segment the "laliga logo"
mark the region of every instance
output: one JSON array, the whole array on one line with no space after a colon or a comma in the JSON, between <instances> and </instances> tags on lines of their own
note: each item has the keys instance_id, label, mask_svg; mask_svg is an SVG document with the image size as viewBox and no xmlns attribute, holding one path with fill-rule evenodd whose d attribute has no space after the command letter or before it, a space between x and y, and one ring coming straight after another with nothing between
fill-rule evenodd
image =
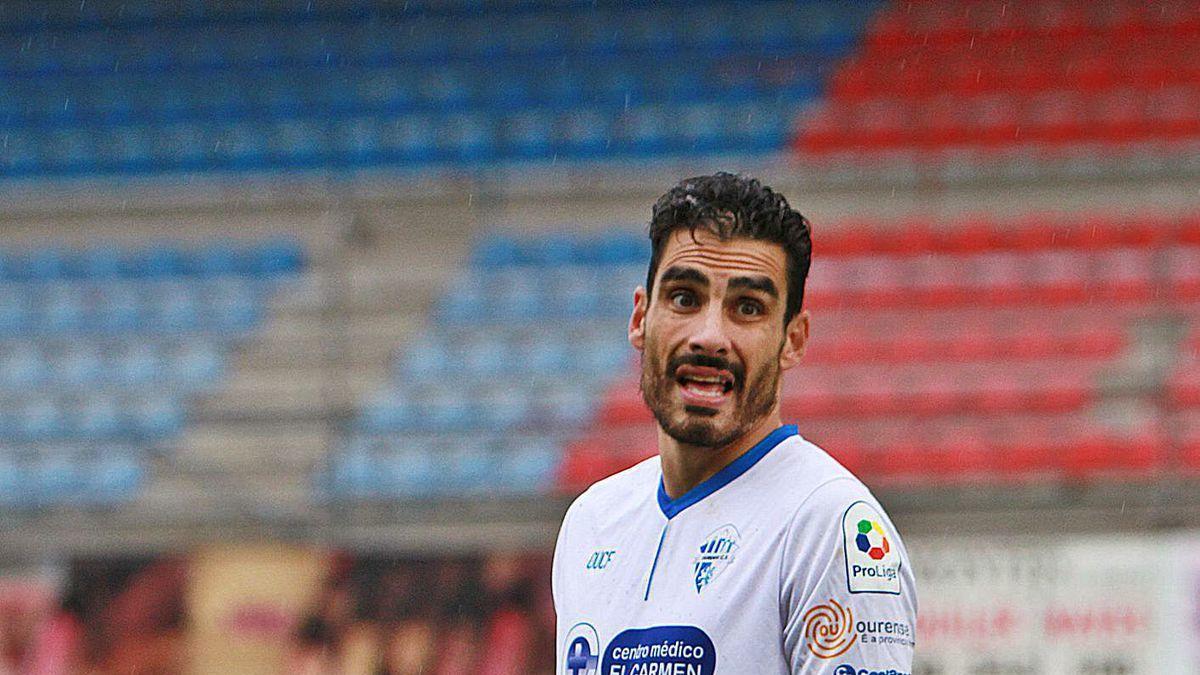
<instances>
[{"instance_id":1,"label":"laliga logo","mask_svg":"<svg viewBox=\"0 0 1200 675\"><path fill-rule=\"evenodd\" d=\"M831 598L828 604L816 605L807 611L803 618L804 624L804 632L810 651L819 658L826 659L833 658L847 652L855 642L858 636L854 629L852 612L849 606L844 607ZM841 673L840 669L836 672Z\"/></svg>"}]
</instances>

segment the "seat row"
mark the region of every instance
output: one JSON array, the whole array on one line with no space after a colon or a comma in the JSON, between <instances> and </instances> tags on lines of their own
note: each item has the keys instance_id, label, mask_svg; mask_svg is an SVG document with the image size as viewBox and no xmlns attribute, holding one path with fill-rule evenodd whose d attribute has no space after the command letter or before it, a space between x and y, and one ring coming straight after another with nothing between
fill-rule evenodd
<instances>
[{"instance_id":1,"label":"seat row","mask_svg":"<svg viewBox=\"0 0 1200 675\"><path fill-rule=\"evenodd\" d=\"M577 427L593 414L600 384L607 380L600 377L589 383L562 379L539 383L524 373L514 373L506 375L477 375L456 381L443 377L432 384L383 389L363 405L354 425L362 432L385 433L404 431L443 431L485 429L513 431L520 429L557 429Z\"/></svg>"},{"instance_id":2,"label":"seat row","mask_svg":"<svg viewBox=\"0 0 1200 675\"><path fill-rule=\"evenodd\" d=\"M225 351L212 341L192 339L160 341L136 339L108 343L81 341L57 343L53 340L0 342L0 389L28 391L32 388L116 387L125 388L153 385L169 386L178 391L191 391L213 384L224 372Z\"/></svg>"},{"instance_id":3,"label":"seat row","mask_svg":"<svg viewBox=\"0 0 1200 675\"><path fill-rule=\"evenodd\" d=\"M1003 217L982 214L961 216L954 222L946 223L927 218L912 218L886 223L864 220L843 221L828 229L822 228L814 237L822 255L977 253L992 251L1029 252L1043 250L1150 248L1165 248L1173 245L1200 246L1200 216L1189 212L1179 213L1144 212L1136 214L1075 214L1064 216L1040 213Z\"/></svg>"},{"instance_id":4,"label":"seat row","mask_svg":"<svg viewBox=\"0 0 1200 675\"><path fill-rule=\"evenodd\" d=\"M436 114L362 116L338 120L323 116L267 121L224 121L224 115L213 115L219 120L90 128L66 127L49 131L31 128L11 130L8 144L0 149L0 167L12 176L169 170L257 169L275 167L308 168L340 168L386 164L429 164L561 159L584 160L606 157L641 157L660 154L682 155L724 152L747 154L783 148L790 135L794 104L756 101L726 105L646 105L625 109L619 100L610 104L562 113L547 110L527 111L498 116L483 112Z\"/></svg>"},{"instance_id":5,"label":"seat row","mask_svg":"<svg viewBox=\"0 0 1200 675\"><path fill-rule=\"evenodd\" d=\"M43 450L31 455L22 456L0 450L0 509L38 509L59 506L91 508L113 506L129 501L136 497L145 479L146 470L140 452L124 446Z\"/></svg>"},{"instance_id":6,"label":"seat row","mask_svg":"<svg viewBox=\"0 0 1200 675\"><path fill-rule=\"evenodd\" d=\"M1049 146L1084 143L1121 143L1191 139L1200 136L1200 83L1146 91L1114 90L1101 95L1088 96L1064 89L1025 96L1015 94L943 95L929 101L885 96L858 101L830 100L805 122L797 147L807 153L821 154L844 150L937 149L947 147L1000 147L1034 143Z\"/></svg>"},{"instance_id":7,"label":"seat row","mask_svg":"<svg viewBox=\"0 0 1200 675\"><path fill-rule=\"evenodd\" d=\"M568 63L518 60L428 66L366 65L331 69L324 63L312 66L292 65L245 71L193 71L171 74L118 72L64 76L14 76L0 83L0 112L9 122L9 130L79 128L94 132L109 127L203 122L209 120L261 122L312 119L353 119L376 115L396 119L419 114L443 116L449 113L486 113L488 118L521 120L521 110L538 109L569 122L574 110L577 120L587 122L587 112L598 109L611 113L626 106L668 105L673 109L704 111L716 121L720 107L746 103L774 95L802 101L817 96L833 63L824 59L805 58L803 53L772 54L769 67L755 68L750 54L732 58L689 50L686 60L679 55L667 61L638 57L611 64L579 59ZM601 131L613 130L607 121Z\"/></svg>"},{"instance_id":8,"label":"seat row","mask_svg":"<svg viewBox=\"0 0 1200 675\"><path fill-rule=\"evenodd\" d=\"M111 393L92 391L80 394L43 394L32 396L7 395L0 413L0 438L15 442L29 443L71 439L81 441L105 439L121 439L149 442L169 438L180 431L185 421L184 406L176 394L159 390L139 393Z\"/></svg>"},{"instance_id":9,"label":"seat row","mask_svg":"<svg viewBox=\"0 0 1200 675\"><path fill-rule=\"evenodd\" d=\"M814 315L810 340L805 353L804 364L830 364L863 362L884 363L999 360L1004 361L1046 358L1113 358L1127 345L1124 317L1112 313L1111 308L1092 310L1057 309L1039 312L1026 307L1014 308L1002 307L987 311L972 309L922 312L918 317L908 312L885 311L819 311Z\"/></svg>"},{"instance_id":10,"label":"seat row","mask_svg":"<svg viewBox=\"0 0 1200 675\"><path fill-rule=\"evenodd\" d=\"M903 50L885 49L875 52L869 49L854 56L840 67L829 84L831 95L844 102L884 98L935 99L948 93L964 96L989 94L1028 96L1034 92L1062 92L1065 82L1074 85L1069 93L1103 98L1106 93L1120 91L1130 98L1145 95L1149 89L1200 84L1200 68L1172 43L1120 50L1103 43L1064 47L1060 42L1025 42L1022 52L1014 56L1010 45L998 45L992 49L980 46L965 58L961 50L941 52L934 45Z\"/></svg>"},{"instance_id":11,"label":"seat row","mask_svg":"<svg viewBox=\"0 0 1200 675\"><path fill-rule=\"evenodd\" d=\"M482 323L497 324L563 320L580 321L611 320L618 317L627 317L632 304L635 287L645 282L645 269L644 265L558 266L547 265L544 269L512 268L496 271L484 271L461 278L439 302L433 315L442 324L457 325Z\"/></svg>"},{"instance_id":12,"label":"seat row","mask_svg":"<svg viewBox=\"0 0 1200 675\"><path fill-rule=\"evenodd\" d=\"M398 383L427 382L450 379L469 382L481 377L502 377L512 381L543 380L549 377L596 377L624 371L631 354L623 339L625 329L620 321L608 322L592 322L583 330L573 327L558 331L552 329L505 331L502 326L493 331L490 327L472 334L456 329L437 331L408 346L395 362L394 378Z\"/></svg>"},{"instance_id":13,"label":"seat row","mask_svg":"<svg viewBox=\"0 0 1200 675\"><path fill-rule=\"evenodd\" d=\"M500 16L486 11L476 16L438 16L419 11L373 11L323 19L309 15L297 20L223 21L219 18L192 25L142 23L127 27L94 28L67 24L49 30L28 26L0 39L0 49L12 53L2 72L8 75L86 74L112 72L114 63L135 72L168 72L199 69L245 69L292 64L313 65L379 63L421 65L454 59L491 60L509 57L551 59L569 56L611 58L625 52L661 55L682 47L724 54L761 46L797 50L823 57L835 57L844 53L877 3L869 2L848 6L830 2L784 3L754 3L758 8L734 17L717 2L696 3L684 13L673 7L552 7L549 11ZM495 30L496 21L504 21L504 30Z\"/></svg>"},{"instance_id":14,"label":"seat row","mask_svg":"<svg viewBox=\"0 0 1200 675\"><path fill-rule=\"evenodd\" d=\"M1200 246L1200 217L1190 213L1147 213L1114 215L1103 213L1060 215L1040 213L1001 217L985 214L965 215L950 223L921 216L886 222L859 218L823 224L813 236L822 257L862 254L885 254L976 253L991 251L1020 251L1088 249L1162 248L1177 244ZM649 241L643 229L615 223L610 227L582 232L556 231L534 235L503 232L490 233L473 246L472 266L497 271L512 267L565 268L576 266L630 265L630 279L650 261ZM584 274L588 271L577 268L566 274Z\"/></svg>"},{"instance_id":15,"label":"seat row","mask_svg":"<svg viewBox=\"0 0 1200 675\"><path fill-rule=\"evenodd\" d=\"M317 476L318 492L336 500L357 500L527 494L551 490L553 485L554 469L560 458L560 439L555 437L518 435L485 436L457 434L444 436L368 439L353 439L342 449L333 453L328 467Z\"/></svg>"},{"instance_id":16,"label":"seat row","mask_svg":"<svg viewBox=\"0 0 1200 675\"><path fill-rule=\"evenodd\" d=\"M209 331L235 333L247 330L259 322L265 309L266 293L271 289L260 282L240 277L225 277L188 280L168 280L77 281L32 284L12 283L0 285L0 334L15 335L72 333L77 332L106 333L141 332L145 333Z\"/></svg>"},{"instance_id":17,"label":"seat row","mask_svg":"<svg viewBox=\"0 0 1200 675\"><path fill-rule=\"evenodd\" d=\"M867 42L872 48L897 48L933 44L949 49L969 47L977 43L1020 44L1031 39L1056 40L1065 47L1096 39L1096 44L1125 45L1132 43L1144 46L1180 38L1193 38L1200 23L1195 4L1184 0L1169 0L1151 5L1133 0L1105 0L1101 2L1082 3L1059 0L1039 0L1013 5L985 0L955 3L917 2L883 11L874 17Z\"/></svg>"},{"instance_id":18,"label":"seat row","mask_svg":"<svg viewBox=\"0 0 1200 675\"><path fill-rule=\"evenodd\" d=\"M932 254L920 256L857 256L825 259L813 265L806 295L813 307L949 306L954 305L1031 303L1062 304L1100 302L1144 302L1163 295L1186 302L1200 290L1200 246L1172 246L1161 249L1124 248L1088 251L1056 250L1027 252L1004 251L957 255Z\"/></svg>"},{"instance_id":19,"label":"seat row","mask_svg":"<svg viewBox=\"0 0 1200 675\"><path fill-rule=\"evenodd\" d=\"M267 278L300 272L304 265L304 253L299 243L283 239L261 243L236 245L225 242L215 242L196 247L176 245L130 248L111 246L95 246L84 248L70 248L63 246L42 246L24 251L8 250L0 252L0 282L31 282L77 280L156 279L168 277L208 277L241 276Z\"/></svg>"}]
</instances>

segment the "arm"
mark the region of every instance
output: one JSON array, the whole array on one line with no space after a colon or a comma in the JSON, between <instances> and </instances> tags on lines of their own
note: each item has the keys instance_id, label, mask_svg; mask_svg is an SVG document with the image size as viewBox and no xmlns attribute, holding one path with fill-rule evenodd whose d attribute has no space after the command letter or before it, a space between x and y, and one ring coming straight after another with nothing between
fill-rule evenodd
<instances>
[{"instance_id":1,"label":"arm","mask_svg":"<svg viewBox=\"0 0 1200 675\"><path fill-rule=\"evenodd\" d=\"M785 532L780 577L780 610L784 625L783 650L793 674L844 675L863 671L911 673L916 621L916 597L915 586L906 551L893 524L866 488L854 478L837 478L818 487L797 510Z\"/></svg>"}]
</instances>

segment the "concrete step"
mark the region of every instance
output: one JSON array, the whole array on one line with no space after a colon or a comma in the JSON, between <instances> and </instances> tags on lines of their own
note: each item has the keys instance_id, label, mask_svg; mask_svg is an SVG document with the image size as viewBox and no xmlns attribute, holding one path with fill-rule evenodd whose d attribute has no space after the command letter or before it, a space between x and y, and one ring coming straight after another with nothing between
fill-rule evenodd
<instances>
[{"instance_id":1,"label":"concrete step","mask_svg":"<svg viewBox=\"0 0 1200 675\"><path fill-rule=\"evenodd\" d=\"M322 422L289 420L270 422L213 423L192 425L171 459L176 470L183 472L225 472L242 474L269 472L308 472L323 461L329 441L329 428Z\"/></svg>"}]
</instances>

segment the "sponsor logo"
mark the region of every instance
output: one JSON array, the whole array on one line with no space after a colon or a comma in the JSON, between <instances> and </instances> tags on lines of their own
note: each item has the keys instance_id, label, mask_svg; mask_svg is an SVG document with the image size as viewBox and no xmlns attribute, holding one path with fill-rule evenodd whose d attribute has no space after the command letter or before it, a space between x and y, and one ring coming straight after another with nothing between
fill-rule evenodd
<instances>
[{"instance_id":1,"label":"sponsor logo","mask_svg":"<svg viewBox=\"0 0 1200 675\"><path fill-rule=\"evenodd\" d=\"M732 562L739 547L740 536L736 528L731 524L726 524L710 534L699 548L699 555L693 559L694 567L694 582L698 594L713 581Z\"/></svg>"},{"instance_id":2,"label":"sponsor logo","mask_svg":"<svg viewBox=\"0 0 1200 675\"><path fill-rule=\"evenodd\" d=\"M911 648L915 645L913 628L907 621L897 620L855 619L851 607L831 599L826 603L817 605L808 610L803 617L803 631L809 651L818 658L831 659L846 653L856 643L864 645L899 645Z\"/></svg>"},{"instance_id":3,"label":"sponsor logo","mask_svg":"<svg viewBox=\"0 0 1200 675\"><path fill-rule=\"evenodd\" d=\"M842 517L843 544L847 568L848 590L852 593L877 593L900 594L900 559L893 534L887 531L883 517L874 506L864 501L859 501L851 504Z\"/></svg>"},{"instance_id":4,"label":"sponsor logo","mask_svg":"<svg viewBox=\"0 0 1200 675\"><path fill-rule=\"evenodd\" d=\"M834 675L912 675L908 672L889 668L884 669L860 668L850 664L845 663L838 666L834 671Z\"/></svg>"},{"instance_id":5,"label":"sponsor logo","mask_svg":"<svg viewBox=\"0 0 1200 675\"><path fill-rule=\"evenodd\" d=\"M604 570L612 560L616 552L615 550L596 550L590 557L586 565L586 569L591 570Z\"/></svg>"},{"instance_id":6,"label":"sponsor logo","mask_svg":"<svg viewBox=\"0 0 1200 675\"><path fill-rule=\"evenodd\" d=\"M841 655L851 648L858 638L854 628L852 611L849 606L844 606L830 598L828 604L820 604L809 609L803 617L804 633L810 652L818 658L827 659Z\"/></svg>"},{"instance_id":7,"label":"sponsor logo","mask_svg":"<svg viewBox=\"0 0 1200 675\"><path fill-rule=\"evenodd\" d=\"M860 552L867 553L872 560L882 560L890 551L890 543L880 524L876 521L863 519L858 521L857 528L856 546Z\"/></svg>"},{"instance_id":8,"label":"sponsor logo","mask_svg":"<svg viewBox=\"0 0 1200 675\"><path fill-rule=\"evenodd\" d=\"M643 629L629 629L618 634L607 646L602 663L602 672L606 675L715 675L716 651L712 640L699 628L691 626L656 626Z\"/></svg>"},{"instance_id":9,"label":"sponsor logo","mask_svg":"<svg viewBox=\"0 0 1200 675\"><path fill-rule=\"evenodd\" d=\"M599 671L599 642L598 635L594 627L586 623L578 623L570 629L564 641L564 656L561 665L560 675L596 675Z\"/></svg>"}]
</instances>

